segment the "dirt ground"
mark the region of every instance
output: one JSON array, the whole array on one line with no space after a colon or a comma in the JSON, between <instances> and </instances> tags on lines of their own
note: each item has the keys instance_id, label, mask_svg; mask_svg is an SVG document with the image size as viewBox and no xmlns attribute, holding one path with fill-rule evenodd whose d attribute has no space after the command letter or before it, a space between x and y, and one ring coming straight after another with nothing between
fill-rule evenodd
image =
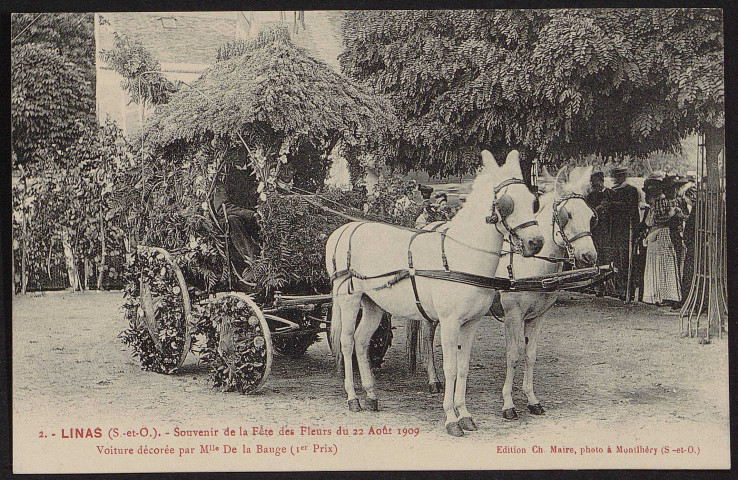
<instances>
[{"instance_id":1,"label":"dirt ground","mask_svg":"<svg viewBox=\"0 0 738 480\"><path fill-rule=\"evenodd\" d=\"M379 375L380 412L350 413L346 407L343 389L324 337L299 360L276 356L271 376L264 391L256 395L225 394L209 387L206 371L197 364L197 357L192 353L180 372L170 377L142 371L117 336L125 326L120 309L122 293L78 293L61 292L16 297L13 304L13 401L16 453L41 430L88 425L91 419L156 425L205 428L211 425L291 425L368 427L372 425L418 428L424 443L445 448L460 444L480 446L529 445L539 442L548 451L551 444L568 442L576 447L593 444L605 446L613 443L666 445L679 438L725 460L729 436L728 355L727 338L715 339L707 346L679 335L679 317L649 305L625 305L615 300L565 294L549 315L543 329L535 375L536 392L547 412L541 417L529 415L521 388L522 368L518 367L514 396L521 419L507 422L501 416L501 389L505 371L503 325L492 319L484 320L473 350L467 399L480 430L462 439L447 438L443 426L442 396L427 393L425 374L409 375L405 362L405 330L401 321L394 325L394 341ZM637 465L640 460L609 460L603 457L596 466ZM431 456L418 468L457 468L455 463L438 463ZM681 459L670 465L699 465L699 458ZM529 457L518 457L518 468L527 468ZM461 463L475 469L476 463ZM440 362L440 345L435 350Z\"/></svg>"}]
</instances>

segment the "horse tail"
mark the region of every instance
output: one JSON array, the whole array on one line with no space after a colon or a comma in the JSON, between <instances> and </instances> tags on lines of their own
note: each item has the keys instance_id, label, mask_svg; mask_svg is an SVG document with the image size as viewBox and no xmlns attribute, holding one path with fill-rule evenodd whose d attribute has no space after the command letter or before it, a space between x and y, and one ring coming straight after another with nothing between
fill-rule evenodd
<instances>
[{"instance_id":1,"label":"horse tail","mask_svg":"<svg viewBox=\"0 0 738 480\"><path fill-rule=\"evenodd\" d=\"M340 376L341 373L342 360L341 339L341 331L342 327L341 314L341 309L338 303L337 289L334 290L332 306L332 313L330 329L330 344L336 363L336 367Z\"/></svg>"},{"instance_id":2,"label":"horse tail","mask_svg":"<svg viewBox=\"0 0 738 480\"><path fill-rule=\"evenodd\" d=\"M407 320L406 329L406 353L408 366L410 374L416 374L418 363L425 366L433 354L433 338L437 324L424 320L412 320Z\"/></svg>"},{"instance_id":3,"label":"horse tail","mask_svg":"<svg viewBox=\"0 0 738 480\"><path fill-rule=\"evenodd\" d=\"M407 364L411 375L415 374L417 370L417 362L419 342L420 324L420 320L408 319L406 325L406 348Z\"/></svg>"}]
</instances>

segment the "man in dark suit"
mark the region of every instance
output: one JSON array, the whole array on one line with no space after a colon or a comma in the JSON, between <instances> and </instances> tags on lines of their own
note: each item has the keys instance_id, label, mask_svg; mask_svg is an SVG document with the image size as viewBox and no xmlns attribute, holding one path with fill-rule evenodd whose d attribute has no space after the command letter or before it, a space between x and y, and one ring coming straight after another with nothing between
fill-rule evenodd
<instances>
[{"instance_id":1,"label":"man in dark suit","mask_svg":"<svg viewBox=\"0 0 738 480\"><path fill-rule=\"evenodd\" d=\"M637 188L627 183L628 169L624 167L617 167L610 170L614 185L606 202L610 227L610 247L611 259L618 271L614 278L615 294L618 298L625 300L630 276L629 268L632 268L631 256L632 252L632 235L640 220L639 211L639 196Z\"/></svg>"},{"instance_id":2,"label":"man in dark suit","mask_svg":"<svg viewBox=\"0 0 738 480\"><path fill-rule=\"evenodd\" d=\"M604 173L600 171L592 173L590 180L590 189L586 199L587 204L595 211L598 219L597 223L592 230L592 237L598 256L598 263L601 265L609 264L611 260L610 229L607 208L607 201L612 193L610 189L604 187ZM600 296L605 293L606 285L598 285L594 290Z\"/></svg>"}]
</instances>

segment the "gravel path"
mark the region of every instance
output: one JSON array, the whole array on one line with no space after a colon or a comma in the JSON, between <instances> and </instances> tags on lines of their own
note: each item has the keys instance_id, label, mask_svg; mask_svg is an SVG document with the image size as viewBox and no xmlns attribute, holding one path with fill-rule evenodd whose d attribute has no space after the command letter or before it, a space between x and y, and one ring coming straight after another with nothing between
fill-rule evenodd
<instances>
[{"instance_id":1,"label":"gravel path","mask_svg":"<svg viewBox=\"0 0 738 480\"><path fill-rule=\"evenodd\" d=\"M403 323L395 324L394 343L378 376L381 412L350 414L325 338L310 348L303 359L275 358L272 375L263 393L251 396L221 393L209 386L206 373L192 354L178 375L166 376L141 371L117 336L124 327L121 293L57 293L13 299L13 376L14 444L16 471L237 470L463 468L657 467L690 468L728 465L728 350L726 338L704 345L677 334L679 318L647 305L626 306L615 300L566 295L550 313L541 340L535 378L536 393L548 411L540 418L528 414L520 387L523 372L519 366L514 396L521 419L512 423L501 419L501 389L505 370L503 326L491 318L483 324L473 352L467 399L480 430L454 440L443 432L442 396L427 393L422 372L410 377L404 362L405 334ZM233 439L233 444L253 446L262 441L271 446L337 445L339 454L281 455L265 452L258 455L192 454L135 458L98 454L95 446L190 445L198 449L202 439L106 438L110 428L138 429L144 426L173 434L173 429L246 428L264 426L275 430L275 437L250 436ZM700 454L580 454L580 448L617 446L683 447L700 448ZM63 429L100 426L103 432L102 439L59 440ZM332 430L332 436L299 435L300 427ZM297 430L296 442L276 434L282 425ZM572 446L576 454L551 454L551 446ZM392 428L392 435L368 435L370 427ZM397 435L397 428L417 429L418 437ZM508 455L499 451L507 446L527 451ZM212 441L221 448L231 440L221 435ZM348 427L349 436L336 436L338 426ZM545 453L532 455L533 446L541 446Z\"/></svg>"}]
</instances>

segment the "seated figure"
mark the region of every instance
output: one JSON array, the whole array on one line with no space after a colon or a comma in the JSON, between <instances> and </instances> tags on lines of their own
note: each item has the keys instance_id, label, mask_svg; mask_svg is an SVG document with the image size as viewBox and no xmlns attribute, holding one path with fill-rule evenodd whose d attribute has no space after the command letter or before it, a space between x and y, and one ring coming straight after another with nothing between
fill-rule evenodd
<instances>
[{"instance_id":1,"label":"seated figure","mask_svg":"<svg viewBox=\"0 0 738 480\"><path fill-rule=\"evenodd\" d=\"M251 260L259 251L258 243L253 239L257 237L259 230L257 219L257 213L255 210L236 205L229 200L225 185L217 185L213 193L212 202L215 215L222 228L226 228L225 219L227 214L229 241L243 261Z\"/></svg>"}]
</instances>

